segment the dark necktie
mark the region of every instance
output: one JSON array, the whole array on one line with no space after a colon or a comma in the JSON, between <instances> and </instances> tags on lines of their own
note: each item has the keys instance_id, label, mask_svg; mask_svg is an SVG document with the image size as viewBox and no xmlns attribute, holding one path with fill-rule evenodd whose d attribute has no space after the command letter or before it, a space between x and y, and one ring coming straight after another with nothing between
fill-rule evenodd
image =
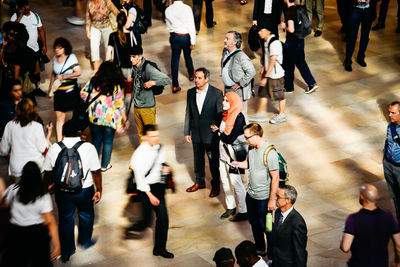
<instances>
[{"instance_id":1,"label":"dark necktie","mask_svg":"<svg viewBox=\"0 0 400 267\"><path fill-rule=\"evenodd\" d=\"M282 224L283 220L283 216L281 212L279 215L277 226L278 227Z\"/></svg>"}]
</instances>

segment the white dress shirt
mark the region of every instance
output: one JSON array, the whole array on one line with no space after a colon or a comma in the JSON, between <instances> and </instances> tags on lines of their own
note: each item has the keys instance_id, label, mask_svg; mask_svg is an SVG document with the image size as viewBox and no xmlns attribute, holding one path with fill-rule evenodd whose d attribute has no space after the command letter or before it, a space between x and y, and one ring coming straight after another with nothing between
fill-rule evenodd
<instances>
[{"instance_id":1,"label":"white dress shirt","mask_svg":"<svg viewBox=\"0 0 400 267\"><path fill-rule=\"evenodd\" d=\"M268 266L264 260L260 257L259 256L259 261L258 261L251 267L268 267Z\"/></svg>"},{"instance_id":2,"label":"white dress shirt","mask_svg":"<svg viewBox=\"0 0 400 267\"><path fill-rule=\"evenodd\" d=\"M190 6L185 4L181 1L176 1L166 9L165 12L167 30L171 33L186 34L190 34L190 39L191 45L195 45L196 35L193 12Z\"/></svg>"},{"instance_id":3,"label":"white dress shirt","mask_svg":"<svg viewBox=\"0 0 400 267\"><path fill-rule=\"evenodd\" d=\"M232 60L232 56L224 67L222 69L222 78L224 85L229 87L234 85L235 83L229 76L229 61ZM226 58L237 50L237 48L236 48L231 52L230 53L227 49L226 52L224 54L223 59L223 63L226 59Z\"/></svg>"},{"instance_id":4,"label":"white dress shirt","mask_svg":"<svg viewBox=\"0 0 400 267\"><path fill-rule=\"evenodd\" d=\"M264 14L271 14L272 12L272 0L265 0L264 9Z\"/></svg>"},{"instance_id":5,"label":"white dress shirt","mask_svg":"<svg viewBox=\"0 0 400 267\"><path fill-rule=\"evenodd\" d=\"M200 114L201 114L203 105L206 97L209 85L207 83L207 85L205 89L206 90L200 91L197 89L196 90L196 102L199 113Z\"/></svg>"},{"instance_id":6,"label":"white dress shirt","mask_svg":"<svg viewBox=\"0 0 400 267\"><path fill-rule=\"evenodd\" d=\"M160 145L151 146L148 142L144 141L140 145L135 151L132 155L130 162L130 167L134 170L135 178L137 189L143 192L147 192L150 191L150 185L153 184L162 182L161 179L161 173L162 165L165 161L165 155L164 150L160 149ZM152 171L146 176L150 169ZM152 169L153 163L154 167Z\"/></svg>"},{"instance_id":7,"label":"white dress shirt","mask_svg":"<svg viewBox=\"0 0 400 267\"><path fill-rule=\"evenodd\" d=\"M289 214L293 209L295 207L292 206L291 208L286 211L281 213L283 218L282 220L282 224L283 223Z\"/></svg>"}]
</instances>

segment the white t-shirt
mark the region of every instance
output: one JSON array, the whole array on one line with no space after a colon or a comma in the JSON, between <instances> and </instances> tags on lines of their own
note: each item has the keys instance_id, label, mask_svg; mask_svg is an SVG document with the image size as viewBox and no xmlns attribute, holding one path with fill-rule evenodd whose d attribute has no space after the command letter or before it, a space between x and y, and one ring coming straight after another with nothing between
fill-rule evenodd
<instances>
[{"instance_id":1,"label":"white t-shirt","mask_svg":"<svg viewBox=\"0 0 400 267\"><path fill-rule=\"evenodd\" d=\"M85 188L89 187L93 185L93 180L92 176L91 171L95 171L101 168L97 152L94 146L90 142L85 142L78 148L78 152L81 158L83 167L83 171L85 175L87 174L85 181L83 183L82 187ZM46 156L43 167L44 171L52 171L55 165L56 160L60 151L61 151L61 147L55 142L50 148ZM64 145L68 148L73 147L77 142L81 140L79 137L65 137L63 140Z\"/></svg>"},{"instance_id":2,"label":"white t-shirt","mask_svg":"<svg viewBox=\"0 0 400 267\"><path fill-rule=\"evenodd\" d=\"M24 204L19 201L17 193L19 189L15 183L7 188L3 194L6 202L10 208L11 217L10 222L15 225L22 226L27 226L44 223L44 220L41 214L50 212L53 210L51 198L48 193L38 198L32 203Z\"/></svg>"},{"instance_id":3,"label":"white t-shirt","mask_svg":"<svg viewBox=\"0 0 400 267\"><path fill-rule=\"evenodd\" d=\"M5 156L10 154L9 171L9 175L19 177L22 175L22 170L26 163L30 161L36 162L40 169L42 168L44 159L43 154L47 146L47 141L41 124L34 121L23 127L18 123L13 120L8 122L4 131L3 137L0 144L0 155Z\"/></svg>"},{"instance_id":4,"label":"white t-shirt","mask_svg":"<svg viewBox=\"0 0 400 267\"><path fill-rule=\"evenodd\" d=\"M276 79L282 78L285 74L284 70L281 65L283 61L283 50L281 42L278 40L273 41L270 45L270 52L268 49L268 44L271 39L276 35L272 34L271 35L265 43L264 41L264 49L265 53L264 62L265 62L264 67L266 72L268 68L270 60L270 56L276 55L277 56L277 60L276 60L274 69L270 72L269 78Z\"/></svg>"},{"instance_id":5,"label":"white t-shirt","mask_svg":"<svg viewBox=\"0 0 400 267\"><path fill-rule=\"evenodd\" d=\"M31 10L29 15L23 15L20 21L20 23L25 25L26 28L29 35L29 40L28 38L27 46L36 52L39 50L38 37L38 28L43 26L42 25L41 20L39 16L33 12ZM17 13L14 13L11 18L10 21L16 21L17 17Z\"/></svg>"},{"instance_id":6,"label":"white t-shirt","mask_svg":"<svg viewBox=\"0 0 400 267\"><path fill-rule=\"evenodd\" d=\"M70 54L66 62L61 63L58 63L56 57L57 56L54 56L53 61L53 72L56 74L60 74L62 70L66 72L62 75L68 75L73 73L73 69L68 70L66 71L65 70L69 68L72 65L78 63L77 57L73 54ZM65 65L63 64L65 63Z\"/></svg>"}]
</instances>

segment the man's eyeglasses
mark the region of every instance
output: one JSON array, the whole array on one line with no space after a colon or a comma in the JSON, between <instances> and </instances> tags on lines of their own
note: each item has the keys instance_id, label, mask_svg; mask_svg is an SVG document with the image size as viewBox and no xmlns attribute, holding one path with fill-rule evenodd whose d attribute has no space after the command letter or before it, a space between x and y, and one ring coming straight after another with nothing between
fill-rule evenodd
<instances>
[{"instance_id":1,"label":"man's eyeglasses","mask_svg":"<svg viewBox=\"0 0 400 267\"><path fill-rule=\"evenodd\" d=\"M249 136L244 136L245 140L248 140L254 136L258 135L256 134Z\"/></svg>"},{"instance_id":2,"label":"man's eyeglasses","mask_svg":"<svg viewBox=\"0 0 400 267\"><path fill-rule=\"evenodd\" d=\"M288 199L285 197L281 196L277 194L276 195L276 199Z\"/></svg>"}]
</instances>

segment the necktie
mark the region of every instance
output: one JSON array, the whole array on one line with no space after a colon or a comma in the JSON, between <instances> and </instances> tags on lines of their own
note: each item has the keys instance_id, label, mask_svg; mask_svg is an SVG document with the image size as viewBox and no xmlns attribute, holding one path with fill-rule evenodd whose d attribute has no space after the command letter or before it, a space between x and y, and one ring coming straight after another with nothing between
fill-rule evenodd
<instances>
[{"instance_id":1,"label":"necktie","mask_svg":"<svg viewBox=\"0 0 400 267\"><path fill-rule=\"evenodd\" d=\"M282 223L283 221L283 216L280 212L277 225L278 228Z\"/></svg>"}]
</instances>

